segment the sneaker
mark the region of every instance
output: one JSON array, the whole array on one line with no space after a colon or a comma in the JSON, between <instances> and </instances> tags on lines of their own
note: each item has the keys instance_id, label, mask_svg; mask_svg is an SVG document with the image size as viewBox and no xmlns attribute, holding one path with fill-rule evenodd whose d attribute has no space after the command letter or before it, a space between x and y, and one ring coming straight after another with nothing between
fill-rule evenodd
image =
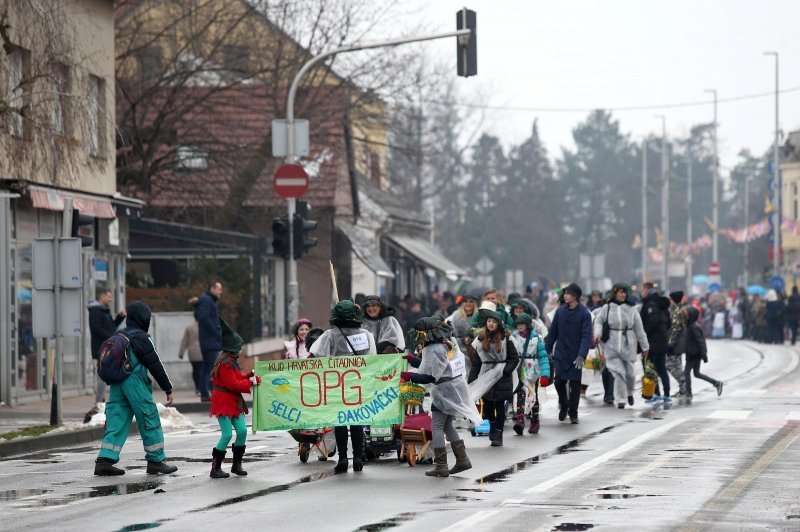
<instances>
[{"instance_id":1,"label":"sneaker","mask_svg":"<svg viewBox=\"0 0 800 532\"><path fill-rule=\"evenodd\" d=\"M649 405L657 404L658 403L664 400L665 399L659 396L655 395L649 399L646 399L644 402Z\"/></svg>"},{"instance_id":2,"label":"sneaker","mask_svg":"<svg viewBox=\"0 0 800 532\"><path fill-rule=\"evenodd\" d=\"M567 409L566 407L562 407L559 411L558 417L559 421L563 421L566 419L567 415Z\"/></svg>"},{"instance_id":3,"label":"sneaker","mask_svg":"<svg viewBox=\"0 0 800 532\"><path fill-rule=\"evenodd\" d=\"M672 399L669 397L664 397L663 399L663 403L664 409L669 409L672 407L673 403Z\"/></svg>"},{"instance_id":4,"label":"sneaker","mask_svg":"<svg viewBox=\"0 0 800 532\"><path fill-rule=\"evenodd\" d=\"M579 424L579 420L577 416L571 416L570 419L571 424Z\"/></svg>"},{"instance_id":5,"label":"sneaker","mask_svg":"<svg viewBox=\"0 0 800 532\"><path fill-rule=\"evenodd\" d=\"M628 396L627 400L629 405L632 406L634 405L634 397L632 396Z\"/></svg>"},{"instance_id":6,"label":"sneaker","mask_svg":"<svg viewBox=\"0 0 800 532\"><path fill-rule=\"evenodd\" d=\"M617 405L618 409L625 409L625 403L620 403Z\"/></svg>"},{"instance_id":7,"label":"sneaker","mask_svg":"<svg viewBox=\"0 0 800 532\"><path fill-rule=\"evenodd\" d=\"M723 388L723 381L718 381L715 387L717 391L718 396L720 396L722 394Z\"/></svg>"}]
</instances>

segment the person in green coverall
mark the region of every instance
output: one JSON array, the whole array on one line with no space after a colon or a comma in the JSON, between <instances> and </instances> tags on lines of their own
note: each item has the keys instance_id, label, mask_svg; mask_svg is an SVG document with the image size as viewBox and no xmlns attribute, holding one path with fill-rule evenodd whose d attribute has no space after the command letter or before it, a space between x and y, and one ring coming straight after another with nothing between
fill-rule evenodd
<instances>
[{"instance_id":1,"label":"person in green coverall","mask_svg":"<svg viewBox=\"0 0 800 532\"><path fill-rule=\"evenodd\" d=\"M166 457L164 449L164 439L157 407L153 400L152 385L148 372L153 376L167 397L166 405L171 406L173 399L171 382L159 358L151 337L147 332L150 324L151 312L150 308L142 302L138 301L130 305L127 310L126 328L122 332L130 339L132 371L129 377L120 383L111 385L110 397L106 405L106 429L96 463L94 474L101 476L123 475L125 471L113 465L119 461L120 452L127 438L133 417L137 419L138 429L142 439L146 457L148 474L167 474L177 472L177 467L166 463Z\"/></svg>"}]
</instances>

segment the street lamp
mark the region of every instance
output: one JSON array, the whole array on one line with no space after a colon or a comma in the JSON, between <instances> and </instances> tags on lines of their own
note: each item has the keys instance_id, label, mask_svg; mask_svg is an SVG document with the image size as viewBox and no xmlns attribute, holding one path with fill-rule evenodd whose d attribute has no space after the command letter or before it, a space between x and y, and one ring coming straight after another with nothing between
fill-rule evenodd
<instances>
[{"instance_id":1,"label":"street lamp","mask_svg":"<svg viewBox=\"0 0 800 532\"><path fill-rule=\"evenodd\" d=\"M708 89L703 92L713 94L713 127L712 131L713 137L713 154L714 158L713 167L713 175L712 184L713 188L712 195L712 215L714 228L712 240L712 261L718 263L719 259L718 252L718 204L719 200L718 196L719 164L718 158L717 113L717 90L713 89Z\"/></svg>"},{"instance_id":2,"label":"street lamp","mask_svg":"<svg viewBox=\"0 0 800 532\"><path fill-rule=\"evenodd\" d=\"M668 276L669 244L669 180L667 166L668 165L667 154L666 117L663 115L655 115L656 118L661 118L662 124L661 174L662 182L661 207L662 257L662 263L661 274L663 285L663 291L666 293L668 289Z\"/></svg>"},{"instance_id":3,"label":"street lamp","mask_svg":"<svg viewBox=\"0 0 800 532\"><path fill-rule=\"evenodd\" d=\"M768 51L763 55L774 56L775 60L775 122L774 135L773 158L773 181L775 193L774 198L775 217L773 227L773 271L774 275L780 275L780 269L781 231L780 227L782 216L782 180L779 165L779 60L779 56L778 52Z\"/></svg>"}]
</instances>

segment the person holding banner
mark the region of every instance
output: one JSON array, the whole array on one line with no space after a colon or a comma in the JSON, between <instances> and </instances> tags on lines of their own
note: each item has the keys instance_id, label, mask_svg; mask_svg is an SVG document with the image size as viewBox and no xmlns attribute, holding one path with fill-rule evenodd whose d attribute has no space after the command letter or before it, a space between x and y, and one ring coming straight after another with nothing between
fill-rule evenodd
<instances>
[{"instance_id":1,"label":"person holding banner","mask_svg":"<svg viewBox=\"0 0 800 532\"><path fill-rule=\"evenodd\" d=\"M379 296L370 295L365 298L363 305L363 328L371 332L375 340L377 352L382 354L401 353L405 350L405 341L403 331L398 321L394 315L394 310L386 305Z\"/></svg>"},{"instance_id":2,"label":"person holding banner","mask_svg":"<svg viewBox=\"0 0 800 532\"><path fill-rule=\"evenodd\" d=\"M236 438L232 447L233 461L231 472L244 477L247 473L242 467L247 431L245 416L248 412L242 393L250 393L253 385L260 384L261 380L251 372L246 375L240 368L238 360L244 340L220 317L221 333L221 352L216 361L211 374L213 381L210 416L216 416L222 432L220 439L212 451L212 465L210 478L229 478L229 474L221 469L226 453L227 446L232 438L232 430L236 430Z\"/></svg>"},{"instance_id":3,"label":"person holding banner","mask_svg":"<svg viewBox=\"0 0 800 532\"><path fill-rule=\"evenodd\" d=\"M373 355L377 353L374 337L371 332L362 328L362 316L355 304L349 300L344 300L337 303L332 310L330 322L332 328L324 332L313 344L310 349L311 356L318 357L345 355ZM347 448L348 426L336 426L335 431L336 445L339 456L337 464L334 469L335 474L347 472L349 465L347 454ZM364 437L363 426L359 425L349 426L353 450L353 470L358 472L363 469L362 457L364 444Z\"/></svg>"},{"instance_id":4,"label":"person holding banner","mask_svg":"<svg viewBox=\"0 0 800 532\"><path fill-rule=\"evenodd\" d=\"M405 357L411 366L419 368L418 372L401 372L401 383L410 381L419 384L433 384L431 391L432 436L435 468L425 472L426 476L444 477L470 469L472 465L467 455L464 442L454 426L455 416L464 416L477 423L482 419L469 398L469 392L465 378L465 357L458 348L456 340L451 337L454 329L440 316L436 316L419 319L410 333L415 344L422 346L422 358L409 354ZM450 442L457 461L452 469L448 469L445 435Z\"/></svg>"}]
</instances>

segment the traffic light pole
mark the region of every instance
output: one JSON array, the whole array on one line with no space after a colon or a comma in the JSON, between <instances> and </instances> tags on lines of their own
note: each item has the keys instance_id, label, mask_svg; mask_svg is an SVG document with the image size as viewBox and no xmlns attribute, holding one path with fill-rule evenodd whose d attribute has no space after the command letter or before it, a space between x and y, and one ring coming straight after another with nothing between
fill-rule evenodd
<instances>
[{"instance_id":1,"label":"traffic light pole","mask_svg":"<svg viewBox=\"0 0 800 532\"><path fill-rule=\"evenodd\" d=\"M467 39L472 33L472 29L464 29L456 31L366 43L356 43L326 51L312 58L304 64L294 78L289 90L287 99L286 122L286 145L287 149L286 162L291 165L296 162L294 135L294 105L296 92L303 77L312 67L327 57L341 53L384 47L390 47L415 42L434 40L453 37ZM290 324L297 321L299 313L299 289L297 279L297 268L294 256L294 218L296 203L295 198L289 198L287 204L289 223L288 293L288 318Z\"/></svg>"},{"instance_id":2,"label":"traffic light pole","mask_svg":"<svg viewBox=\"0 0 800 532\"><path fill-rule=\"evenodd\" d=\"M51 401L50 426L60 426L63 421L62 395L63 391L62 381L63 371L63 337L60 324L61 304L61 282L59 252L60 237L56 236L53 240L54 274L53 272L54 286L54 304L55 346ZM67 197L64 201L64 208L62 218L62 227L61 238L70 238L73 214L73 200Z\"/></svg>"}]
</instances>

